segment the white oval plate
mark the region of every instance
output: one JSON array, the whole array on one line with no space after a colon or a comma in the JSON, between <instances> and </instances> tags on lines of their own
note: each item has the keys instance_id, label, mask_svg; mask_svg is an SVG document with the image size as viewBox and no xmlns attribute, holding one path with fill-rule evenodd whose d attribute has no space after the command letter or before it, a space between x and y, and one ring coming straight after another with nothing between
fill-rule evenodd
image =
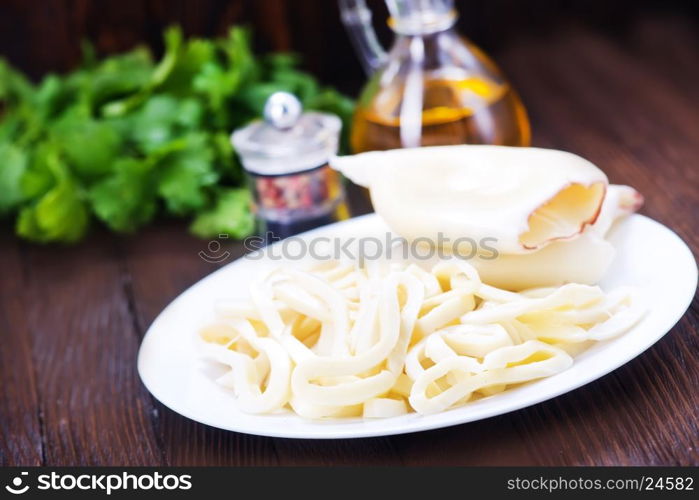
<instances>
[{"instance_id":1,"label":"white oval plate","mask_svg":"<svg viewBox=\"0 0 699 500\"><path fill-rule=\"evenodd\" d=\"M576 357L574 365L566 371L445 412L425 416L413 414L386 419L344 419L310 420L299 417L290 412L271 415L251 415L238 412L232 392L215 384L215 367L199 358L196 331L212 317L216 301L225 298L243 298L248 296L247 285L261 269L270 265L270 261L241 258L204 278L179 296L157 317L146 334L139 352L138 369L144 384L155 397L172 410L193 420L218 428L251 434L278 437L320 439L369 437L408 433L456 425L506 413L544 401L577 388L607 374L640 354L656 342L676 324L690 304L697 286L697 267L691 251L676 234L661 224L641 215L633 215L614 228L609 238L617 248L616 260L600 286L606 289L620 285L636 285L651 297L652 309L639 324L621 337L596 344ZM342 237L386 234L387 228L378 216L372 214L313 230L300 236L306 241L312 237Z\"/></svg>"}]
</instances>

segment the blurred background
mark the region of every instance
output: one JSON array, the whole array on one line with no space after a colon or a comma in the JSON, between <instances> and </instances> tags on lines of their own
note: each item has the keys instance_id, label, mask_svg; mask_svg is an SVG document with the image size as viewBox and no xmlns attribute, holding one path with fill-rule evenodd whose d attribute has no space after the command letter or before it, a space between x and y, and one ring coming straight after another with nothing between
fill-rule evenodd
<instances>
[{"instance_id":1,"label":"blurred background","mask_svg":"<svg viewBox=\"0 0 699 500\"><path fill-rule=\"evenodd\" d=\"M697 464L696 383L699 375L696 306L674 331L643 356L608 377L564 397L512 414L446 430L395 438L333 442L274 440L221 431L189 421L164 407L148 394L136 371L136 352L146 329L167 304L202 277L244 253L242 242L207 240L221 234L217 227L248 219L245 191L227 146L229 133L252 115L224 100L208 105L230 82L214 71L210 94L195 95L195 101L206 102L207 123L220 112L224 119L200 128L199 117L180 113L187 102L170 97L150 99L150 87L140 79L121 105L136 104L118 129L131 143L97 125L90 115L69 115L63 132L68 140L43 144L47 133L4 148L0 125L0 381L0 465L327 465L331 464L492 465L600 465ZM699 3L682 0L456 0L459 32L483 48L499 64L523 100L531 120L534 145L576 152L600 166L613 182L632 185L647 197L643 213L673 228L697 253L699 205L699 28ZM81 41L90 40L101 58L145 44L159 57L163 54L163 30L179 24L187 36L222 37L234 23L252 27L255 54L290 50L302 56L302 67L323 83L356 97L366 78L341 22L336 0L0 0L0 55L36 81L50 73L67 74L81 63ZM9 78L0 60L0 89L32 87L14 109L0 102L0 113L6 118L12 110L32 126L44 110L34 103L59 94L66 79L48 78L42 93L19 78ZM157 173L138 169L164 128L176 138L205 135L207 149L194 139L159 163ZM49 166L61 172L63 149L72 151L71 162L85 166L85 185L65 176L27 176L35 189L30 204L22 200L24 172ZM368 0L379 36L386 47L392 41L384 0ZM199 239L186 228L214 189L220 202L209 216L205 211ZM81 112L94 74L88 71L65 100ZM111 175L95 186L90 175L97 164ZM109 67L107 84L121 82L123 66ZM157 223L154 187L142 179L151 174L159 184ZM158 103L152 118L141 98ZM155 62L147 62L144 82L150 82ZM118 172L113 157L128 156ZM124 235L109 229L104 222L117 229L139 231ZM310 77L293 71L292 77L305 83ZM197 204L187 211L172 200ZM333 104L352 102L332 93ZM672 402L672 418L660 410ZM213 152L219 160L211 177ZM31 134L38 130L31 126L19 130ZM5 132L17 129L8 119ZM243 236L249 227L235 227Z\"/></svg>"},{"instance_id":2,"label":"blurred background","mask_svg":"<svg viewBox=\"0 0 699 500\"><path fill-rule=\"evenodd\" d=\"M35 78L51 71L63 72L75 67L81 59L80 40L87 39L93 41L101 55L122 51L144 42L159 52L162 48L162 29L171 24L180 24L187 35L213 36L225 34L231 24L240 23L254 26L255 51L293 50L303 56L304 67L324 82L349 92L356 92L365 78L341 23L336 0L44 0L40 1L0 0L0 52L15 65ZM617 39L619 43L630 45L659 41L658 52L675 38L682 44L687 42L681 36L694 31L699 13L699 3L676 0L456 0L460 15L459 31L493 55L534 37L554 41L562 32L579 29L593 30ZM368 0L368 5L374 12L374 23L381 39L386 43L393 38L385 22L387 12L383 0Z\"/></svg>"}]
</instances>

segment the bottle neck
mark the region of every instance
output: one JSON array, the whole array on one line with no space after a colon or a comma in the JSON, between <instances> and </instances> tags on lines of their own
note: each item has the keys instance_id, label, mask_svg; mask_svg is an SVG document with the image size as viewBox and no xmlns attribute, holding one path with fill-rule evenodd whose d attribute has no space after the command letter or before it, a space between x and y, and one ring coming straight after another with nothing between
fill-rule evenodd
<instances>
[{"instance_id":1,"label":"bottle neck","mask_svg":"<svg viewBox=\"0 0 699 500\"><path fill-rule=\"evenodd\" d=\"M419 36L432 34L447 30L455 24L458 16L451 0L386 0L390 15L388 24L398 35Z\"/></svg>"}]
</instances>

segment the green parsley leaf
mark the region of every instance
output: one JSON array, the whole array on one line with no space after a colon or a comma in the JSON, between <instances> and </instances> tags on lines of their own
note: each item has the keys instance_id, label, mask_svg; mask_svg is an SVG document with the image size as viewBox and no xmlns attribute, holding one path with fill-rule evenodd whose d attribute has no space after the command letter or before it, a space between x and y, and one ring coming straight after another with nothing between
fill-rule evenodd
<instances>
[{"instance_id":1,"label":"green parsley leaf","mask_svg":"<svg viewBox=\"0 0 699 500\"><path fill-rule=\"evenodd\" d=\"M35 205L25 207L21 210L17 221L16 230L19 235L31 241L42 243L55 242L72 243L84 237L89 221L89 212L74 183L68 180L63 180L39 199Z\"/></svg>"},{"instance_id":2,"label":"green parsley leaf","mask_svg":"<svg viewBox=\"0 0 699 500\"><path fill-rule=\"evenodd\" d=\"M0 145L0 216L17 206L24 198L21 186L21 178L26 168L28 161L27 155L24 151L13 145L5 143Z\"/></svg>"},{"instance_id":3,"label":"green parsley leaf","mask_svg":"<svg viewBox=\"0 0 699 500\"><path fill-rule=\"evenodd\" d=\"M187 214L205 208L209 201L207 187L214 185L220 176L214 169L214 151L208 143L207 137L201 134L191 134L184 139L184 148L167 155L160 161L157 190L158 194L164 199L167 210L171 213L177 215Z\"/></svg>"},{"instance_id":4,"label":"green parsley leaf","mask_svg":"<svg viewBox=\"0 0 699 500\"><path fill-rule=\"evenodd\" d=\"M65 113L54 125L55 143L60 144L66 158L78 176L82 178L91 179L103 175L111 170L113 162L120 150L122 139L118 131L109 122L92 120L82 107L75 107Z\"/></svg>"},{"instance_id":5,"label":"green parsley leaf","mask_svg":"<svg viewBox=\"0 0 699 500\"><path fill-rule=\"evenodd\" d=\"M251 197L249 191L243 188L235 189L222 189L219 194L216 203L212 209L203 212L196 217L190 227L190 231L195 235L201 238L215 238L222 234L235 238L241 239L253 233L254 229L254 217L250 211Z\"/></svg>"},{"instance_id":6,"label":"green parsley leaf","mask_svg":"<svg viewBox=\"0 0 699 500\"><path fill-rule=\"evenodd\" d=\"M146 162L132 158L122 158L115 163L113 175L99 182L90 189L89 198L93 209L98 218L114 231L121 232L131 232L149 222L155 214L156 208L155 190L150 169Z\"/></svg>"}]
</instances>

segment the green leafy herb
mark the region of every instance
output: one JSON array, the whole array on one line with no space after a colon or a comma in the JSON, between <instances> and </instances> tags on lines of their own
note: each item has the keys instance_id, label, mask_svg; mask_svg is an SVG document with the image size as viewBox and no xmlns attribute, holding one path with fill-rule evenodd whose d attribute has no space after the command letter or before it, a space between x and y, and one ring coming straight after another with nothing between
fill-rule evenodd
<instances>
[{"instance_id":1,"label":"green leafy herb","mask_svg":"<svg viewBox=\"0 0 699 500\"><path fill-rule=\"evenodd\" d=\"M215 184L219 177L219 173L213 168L214 151L208 143L208 137L200 134L192 134L184 139L184 147L165 156L160 162L160 167L158 177L158 193L164 200L169 212L176 215L182 215L205 209L209 203L209 194L206 188Z\"/></svg>"},{"instance_id":2,"label":"green leafy herb","mask_svg":"<svg viewBox=\"0 0 699 500\"><path fill-rule=\"evenodd\" d=\"M243 188L224 189L219 193L216 203L213 208L202 213L197 216L190 227L193 234L202 238L214 238L224 234L236 238L242 238L252 233L254 226L254 219L250 211L251 198L249 191Z\"/></svg>"},{"instance_id":3,"label":"green leafy herb","mask_svg":"<svg viewBox=\"0 0 699 500\"><path fill-rule=\"evenodd\" d=\"M26 169L27 161L27 156L25 152L11 144L0 144L0 214L7 212L17 206L23 200L23 195L21 185L21 179Z\"/></svg>"},{"instance_id":4,"label":"green leafy herb","mask_svg":"<svg viewBox=\"0 0 699 500\"><path fill-rule=\"evenodd\" d=\"M145 161L132 158L121 158L114 164L114 173L91 187L89 194L89 199L96 216L112 230L120 232L132 232L152 219L156 211L156 196L152 174L148 165Z\"/></svg>"},{"instance_id":5,"label":"green leafy herb","mask_svg":"<svg viewBox=\"0 0 699 500\"><path fill-rule=\"evenodd\" d=\"M72 243L82 238L86 231L89 220L89 213L87 207L81 196L80 192L72 181L63 179L31 206L26 206L20 211L17 221L17 231L19 235L29 240L41 243L54 242Z\"/></svg>"}]
</instances>

